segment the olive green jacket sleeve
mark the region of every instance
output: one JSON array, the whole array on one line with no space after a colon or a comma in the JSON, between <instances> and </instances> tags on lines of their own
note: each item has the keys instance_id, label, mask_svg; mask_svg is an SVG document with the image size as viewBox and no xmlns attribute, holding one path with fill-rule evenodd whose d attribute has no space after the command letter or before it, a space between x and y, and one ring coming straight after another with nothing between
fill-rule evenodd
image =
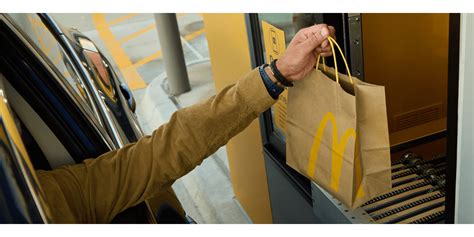
<instances>
[{"instance_id":1,"label":"olive green jacket sleeve","mask_svg":"<svg viewBox=\"0 0 474 237\"><path fill-rule=\"evenodd\" d=\"M216 95L201 103L175 112L168 123L163 125L153 132L151 136L144 137L134 144L130 144L120 149L106 153L95 159L87 159L81 164L59 168L52 171L38 171L38 177L44 192L54 222L63 223L108 223L120 212L154 196L162 190L170 186L174 181L188 173L210 155L249 125L259 114L267 109L275 102L268 94L257 68L241 79L235 84L225 88Z\"/></svg>"}]
</instances>

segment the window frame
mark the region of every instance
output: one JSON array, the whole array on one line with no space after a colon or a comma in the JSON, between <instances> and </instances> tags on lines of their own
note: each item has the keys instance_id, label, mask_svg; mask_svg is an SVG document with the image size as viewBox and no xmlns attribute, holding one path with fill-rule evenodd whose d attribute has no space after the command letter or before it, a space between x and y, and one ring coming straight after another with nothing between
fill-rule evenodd
<instances>
[{"instance_id":1,"label":"window frame","mask_svg":"<svg viewBox=\"0 0 474 237\"><path fill-rule=\"evenodd\" d=\"M62 53L63 53L62 57L70 64L71 68L82 86L84 86L85 92L84 98L80 95L73 89L71 84L67 80L64 75L43 51L42 49L38 48L38 46L32 38L17 24L15 19L9 15L6 15L13 24L17 31L19 31L23 38L25 38L31 46L42 59L49 67L51 71L55 74L55 78L59 81L64 90L68 92L69 96L79 105L86 114L99 120L100 118L94 103L93 99L90 95L90 93L86 87L85 88L85 83L79 72L75 66L72 59L67 52L66 48L62 44L61 42L51 30L47 23L48 22L44 22L40 15L33 13L21 13L35 17L44 24L47 29L45 30L52 35L51 36L54 41L55 45L59 46Z\"/></svg>"},{"instance_id":2,"label":"window frame","mask_svg":"<svg viewBox=\"0 0 474 237\"><path fill-rule=\"evenodd\" d=\"M40 50L36 48L12 22L8 16L2 14L0 17L0 25L2 36L12 49L15 49L17 54L21 54L21 59L25 62L21 65L11 65L11 68L5 65L5 70L15 77L22 77L22 80L17 80L9 81L16 89L38 113L45 123L50 127L53 132L61 141L76 162L79 163L86 158L91 158L96 157L113 148L111 140L107 133L96 118L84 110L64 87L65 82L61 80L51 67L47 60L42 56ZM37 75L32 77L31 72ZM9 78L5 73L5 77ZM26 94L30 96L23 96Z\"/></svg>"},{"instance_id":3,"label":"window frame","mask_svg":"<svg viewBox=\"0 0 474 237\"><path fill-rule=\"evenodd\" d=\"M8 103L8 99L3 86L3 81L4 77L0 77L0 130L3 135L0 140L1 151L2 150L0 159L2 171L0 177L5 179L1 181L2 190L0 194L4 195L5 191L10 193L6 195L11 211L6 214L17 214L10 217L9 221L16 223L49 223L51 219L47 209L43 191L37 178L29 157L15 123L13 115Z\"/></svg>"}]
</instances>

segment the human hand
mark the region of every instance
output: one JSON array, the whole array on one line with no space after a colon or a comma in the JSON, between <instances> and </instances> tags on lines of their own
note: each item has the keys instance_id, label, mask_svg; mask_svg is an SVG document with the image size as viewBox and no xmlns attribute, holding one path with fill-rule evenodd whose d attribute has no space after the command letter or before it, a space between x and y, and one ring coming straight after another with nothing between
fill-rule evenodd
<instances>
[{"instance_id":1,"label":"human hand","mask_svg":"<svg viewBox=\"0 0 474 237\"><path fill-rule=\"evenodd\" d=\"M290 81L295 81L303 78L312 70L314 69L318 53L323 57L331 56L332 54L331 48L327 38L329 36L335 38L335 31L334 27L323 24L319 24L310 27L304 28L297 32L284 53L276 62L276 67L285 78Z\"/></svg>"}]
</instances>

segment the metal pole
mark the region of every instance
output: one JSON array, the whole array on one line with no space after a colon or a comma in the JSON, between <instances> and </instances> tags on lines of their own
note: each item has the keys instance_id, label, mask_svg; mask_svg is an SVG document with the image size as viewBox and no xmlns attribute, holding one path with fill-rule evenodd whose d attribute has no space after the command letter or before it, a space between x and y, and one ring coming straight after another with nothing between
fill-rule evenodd
<instances>
[{"instance_id":1,"label":"metal pole","mask_svg":"<svg viewBox=\"0 0 474 237\"><path fill-rule=\"evenodd\" d=\"M169 92L173 95L178 95L191 90L181 42L177 21L176 14L170 13L161 13L157 14L154 14L162 53L170 91Z\"/></svg>"}]
</instances>

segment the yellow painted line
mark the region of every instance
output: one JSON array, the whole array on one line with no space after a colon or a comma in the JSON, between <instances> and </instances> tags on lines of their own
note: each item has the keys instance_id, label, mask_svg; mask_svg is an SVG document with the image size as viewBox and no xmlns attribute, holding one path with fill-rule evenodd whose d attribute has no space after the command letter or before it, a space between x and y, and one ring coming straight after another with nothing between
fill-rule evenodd
<instances>
[{"instance_id":1,"label":"yellow painted line","mask_svg":"<svg viewBox=\"0 0 474 237\"><path fill-rule=\"evenodd\" d=\"M137 68L146 64L152 61L161 56L161 51L158 51L153 54L146 57L136 62L134 65ZM187 41L191 40L204 33L206 31L203 29L201 29L197 31L184 36L184 39L189 40Z\"/></svg>"},{"instance_id":2,"label":"yellow painted line","mask_svg":"<svg viewBox=\"0 0 474 237\"><path fill-rule=\"evenodd\" d=\"M124 50L114 36L110 29L108 24L105 19L105 15L100 13L93 13L92 18L93 22L100 36L108 50L116 62L119 69L122 73L126 82L131 89L138 89L146 87L146 83L137 72L135 67Z\"/></svg>"},{"instance_id":3,"label":"yellow painted line","mask_svg":"<svg viewBox=\"0 0 474 237\"><path fill-rule=\"evenodd\" d=\"M43 22L30 16L29 15L29 19L32 24L31 25L36 36L37 37L40 44L40 47L44 53L48 56L55 41L53 40L49 40L47 45L46 45L43 40L45 38L41 36L39 32L42 31L49 31L47 27L45 26Z\"/></svg>"},{"instance_id":4,"label":"yellow painted line","mask_svg":"<svg viewBox=\"0 0 474 237\"><path fill-rule=\"evenodd\" d=\"M204 33L205 33L205 29L203 28L201 29L196 31L185 36L184 39L187 39L185 40L189 41L195 38Z\"/></svg>"},{"instance_id":5,"label":"yellow painted line","mask_svg":"<svg viewBox=\"0 0 474 237\"><path fill-rule=\"evenodd\" d=\"M126 53L120 45L139 36L151 30L157 26L155 24L151 24L144 28L136 32L121 39L117 40L110 29L111 26L117 24L135 16L139 14L128 14L109 22L105 21L105 15L100 13L92 14L93 22L101 38L104 42L107 48L116 62L119 69L124 76L127 83L131 89L137 89L146 87L146 84L136 70L136 68L140 67L160 57L162 51L158 51L140 60L133 64ZM204 28L182 37L186 40L191 40L206 32ZM185 15L187 13L178 13L178 17Z\"/></svg>"},{"instance_id":6,"label":"yellow painted line","mask_svg":"<svg viewBox=\"0 0 474 237\"><path fill-rule=\"evenodd\" d=\"M64 77L69 78L71 78L71 76L68 70L66 69L63 73Z\"/></svg>"},{"instance_id":7,"label":"yellow painted line","mask_svg":"<svg viewBox=\"0 0 474 237\"><path fill-rule=\"evenodd\" d=\"M54 65L56 65L58 68L61 58L62 60L61 55L59 50L58 50L55 56L52 61Z\"/></svg>"},{"instance_id":8,"label":"yellow painted line","mask_svg":"<svg viewBox=\"0 0 474 237\"><path fill-rule=\"evenodd\" d=\"M28 16L29 19L32 24L33 31L36 36L36 37L38 40L40 47L43 51L45 51L47 47L43 41L43 37L40 36L38 30L37 25L39 24L32 18L34 17Z\"/></svg>"},{"instance_id":9,"label":"yellow painted line","mask_svg":"<svg viewBox=\"0 0 474 237\"><path fill-rule=\"evenodd\" d=\"M153 54L146 57L138 61L134 64L134 67L137 68L144 65L145 64L146 64L155 59L161 56L161 51L158 51Z\"/></svg>"},{"instance_id":10,"label":"yellow painted line","mask_svg":"<svg viewBox=\"0 0 474 237\"><path fill-rule=\"evenodd\" d=\"M123 44L145 33L157 27L155 23L153 23L149 25L145 27L145 28L138 31L120 39L119 38L119 43L122 44ZM177 17L180 17L185 15L188 13L176 13ZM110 26L111 26L110 22L109 25ZM122 19L120 22L123 21ZM129 16L128 18L130 18ZM114 24L116 24L115 22Z\"/></svg>"},{"instance_id":11,"label":"yellow painted line","mask_svg":"<svg viewBox=\"0 0 474 237\"><path fill-rule=\"evenodd\" d=\"M48 30L48 28L44 25L42 21L39 20L34 18L31 16L29 16L30 21L34 24L39 26L45 29L46 30Z\"/></svg>"},{"instance_id":12,"label":"yellow painted line","mask_svg":"<svg viewBox=\"0 0 474 237\"><path fill-rule=\"evenodd\" d=\"M146 57L138 61L134 64L134 67L137 68L146 64L152 61L161 56L161 51L159 50L153 54ZM189 41L204 33L205 32L204 28L197 31L184 36L184 39Z\"/></svg>"},{"instance_id":13,"label":"yellow painted line","mask_svg":"<svg viewBox=\"0 0 474 237\"><path fill-rule=\"evenodd\" d=\"M108 23L109 26L112 26L117 24L134 17L138 15L137 13L132 13L125 15L121 17L115 19L109 22Z\"/></svg>"},{"instance_id":14,"label":"yellow painted line","mask_svg":"<svg viewBox=\"0 0 474 237\"><path fill-rule=\"evenodd\" d=\"M118 40L120 44L124 44L124 43L129 41L151 30L155 28L155 24L153 23L142 29L127 36Z\"/></svg>"}]
</instances>

